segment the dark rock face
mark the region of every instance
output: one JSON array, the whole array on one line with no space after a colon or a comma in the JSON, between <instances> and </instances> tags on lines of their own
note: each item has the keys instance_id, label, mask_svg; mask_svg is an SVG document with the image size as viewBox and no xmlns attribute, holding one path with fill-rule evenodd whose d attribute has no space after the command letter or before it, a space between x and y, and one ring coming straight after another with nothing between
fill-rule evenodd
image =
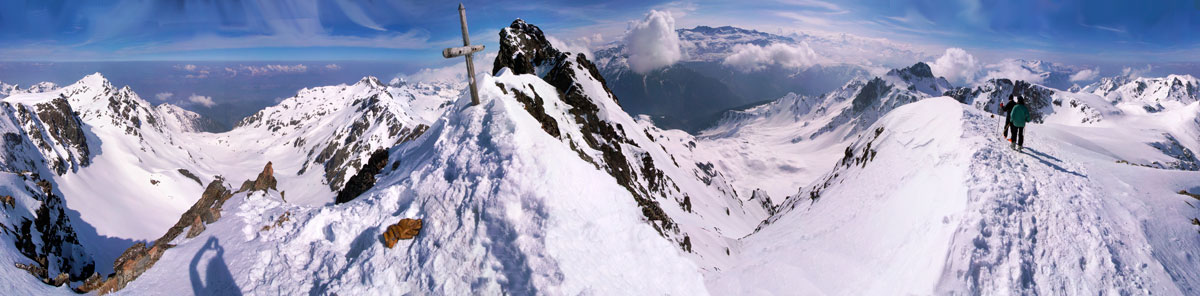
<instances>
[{"instance_id":1,"label":"dark rock face","mask_svg":"<svg viewBox=\"0 0 1200 296\"><path fill-rule=\"evenodd\" d=\"M528 24L520 19L512 21L509 27L500 31L500 48L498 56L494 61L493 76L502 68L508 67L515 74L535 74L536 65L541 65L554 58L558 57L559 52L553 48L538 27Z\"/></svg>"},{"instance_id":2,"label":"dark rock face","mask_svg":"<svg viewBox=\"0 0 1200 296\"><path fill-rule=\"evenodd\" d=\"M895 75L903 79L908 80L913 80L913 78L935 78L931 70L930 66L923 62L919 62L911 66L906 68L900 69L894 69L889 71L888 75Z\"/></svg>"},{"instance_id":3,"label":"dark rock face","mask_svg":"<svg viewBox=\"0 0 1200 296\"><path fill-rule=\"evenodd\" d=\"M22 190L41 203L33 212L32 219L21 218L20 225L13 225L14 229L9 230L4 226L5 232L11 231L16 249L33 263L25 264L25 269L46 283L59 286L68 281L80 281L94 272L95 264L91 256L79 242L69 217L66 213L63 199L54 192L54 184L50 181L41 179L35 172L28 177L26 186L18 190Z\"/></svg>"},{"instance_id":4,"label":"dark rock face","mask_svg":"<svg viewBox=\"0 0 1200 296\"><path fill-rule=\"evenodd\" d=\"M855 97L852 102L852 107L854 112L861 112L877 101L884 95L891 90L891 85L878 77L876 77L868 82Z\"/></svg>"},{"instance_id":5,"label":"dark rock face","mask_svg":"<svg viewBox=\"0 0 1200 296\"><path fill-rule=\"evenodd\" d=\"M33 144L29 148L39 150L38 154L43 155L43 161L50 170L59 175L65 174L69 170L73 171L90 164L90 150L85 136L84 125L66 100L60 97L31 107L21 104L1 103L5 112L21 125L22 133L7 133L4 137L6 147L5 164L14 165L12 161L19 159L13 152L20 149L24 141ZM23 170L35 170L31 163L21 168ZM63 148L56 151L55 146Z\"/></svg>"},{"instance_id":6,"label":"dark rock face","mask_svg":"<svg viewBox=\"0 0 1200 296\"><path fill-rule=\"evenodd\" d=\"M348 180L346 184L336 197L335 203L344 203L352 200L373 187L376 181L375 175L379 173L387 166L388 154L387 150L379 149L372 153L366 164L352 177Z\"/></svg>"},{"instance_id":7,"label":"dark rock face","mask_svg":"<svg viewBox=\"0 0 1200 296\"><path fill-rule=\"evenodd\" d=\"M542 31L536 26L527 23L520 19L512 21L509 27L500 31L500 47L498 56L494 62L493 75L497 74L501 69L507 67L515 74L539 74L534 71L538 65L552 64L555 59L560 57L561 52L551 46L550 42L545 37Z\"/></svg>"},{"instance_id":8,"label":"dark rock face","mask_svg":"<svg viewBox=\"0 0 1200 296\"><path fill-rule=\"evenodd\" d=\"M38 116L45 125L49 135L63 145L75 149L78 154L78 161L82 166L86 166L90 164L90 154L85 134L82 127L83 123L75 114L71 107L65 99L61 98L57 98L49 102L37 105L38 112Z\"/></svg>"}]
</instances>

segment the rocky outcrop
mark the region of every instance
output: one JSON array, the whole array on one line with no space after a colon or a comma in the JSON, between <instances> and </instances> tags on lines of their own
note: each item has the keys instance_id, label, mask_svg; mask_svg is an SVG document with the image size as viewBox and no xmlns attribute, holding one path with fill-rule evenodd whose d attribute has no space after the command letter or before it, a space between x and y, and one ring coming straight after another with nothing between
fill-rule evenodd
<instances>
[{"instance_id":1,"label":"rocky outcrop","mask_svg":"<svg viewBox=\"0 0 1200 296\"><path fill-rule=\"evenodd\" d=\"M23 161L27 162L34 161L25 157L18 157L11 151L26 149L18 146L29 144L30 148L37 150L35 153L42 155L42 162L55 174L61 175L90 164L90 151L86 138L83 123L66 100L62 97L33 105L0 103L5 114L21 127L4 135L5 147L4 163L10 165ZM29 162L23 170L34 170L33 164Z\"/></svg>"},{"instance_id":2,"label":"rocky outcrop","mask_svg":"<svg viewBox=\"0 0 1200 296\"><path fill-rule=\"evenodd\" d=\"M414 219L404 218L395 224L388 226L383 236L383 241L386 247L390 249L400 240L411 239L418 236L423 224L423 220L419 219Z\"/></svg>"},{"instance_id":3,"label":"rocky outcrop","mask_svg":"<svg viewBox=\"0 0 1200 296\"><path fill-rule=\"evenodd\" d=\"M72 148L78 155L71 155L78 158L78 162L83 166L90 165L90 153L84 130L82 121L76 116L72 108L64 98L57 98L45 103L37 104L36 107L38 116L41 120L50 136L61 145L67 147Z\"/></svg>"},{"instance_id":4,"label":"rocky outcrop","mask_svg":"<svg viewBox=\"0 0 1200 296\"><path fill-rule=\"evenodd\" d=\"M536 71L538 66L556 64L552 61L562 58L562 53L553 47L544 35L541 29L536 26L527 23L521 19L515 19L508 28L504 28L500 33L500 47L498 55L494 62L492 75L496 75L502 68L508 68L515 74L531 74L540 75Z\"/></svg>"},{"instance_id":5,"label":"rocky outcrop","mask_svg":"<svg viewBox=\"0 0 1200 296\"><path fill-rule=\"evenodd\" d=\"M186 238L195 237L205 230L205 225L216 222L221 216L222 205L234 194L219 180L214 180L207 186L200 199L180 217L177 223L168 230L166 234L152 242L152 246L142 242L134 245L121 254L114 262L114 273L102 279L99 275L94 275L75 290L82 293L95 292L102 294L114 292L123 288L155 264L167 249L174 247L171 242L186 232Z\"/></svg>"},{"instance_id":6,"label":"rocky outcrop","mask_svg":"<svg viewBox=\"0 0 1200 296\"><path fill-rule=\"evenodd\" d=\"M344 203L352 200L373 187L376 181L375 175L379 173L387 166L388 154L387 150L379 149L373 152L368 160L356 174L348 180L342 190L338 192L335 201L337 203Z\"/></svg>"},{"instance_id":7,"label":"rocky outcrop","mask_svg":"<svg viewBox=\"0 0 1200 296\"><path fill-rule=\"evenodd\" d=\"M250 180L245 181L239 189L238 192L253 191L264 191L268 189L274 190L278 190L276 187L277 181L274 175L273 167L271 162L268 162L265 166L262 172L258 175L256 179L252 181Z\"/></svg>"},{"instance_id":8,"label":"rocky outcrop","mask_svg":"<svg viewBox=\"0 0 1200 296\"><path fill-rule=\"evenodd\" d=\"M7 216L16 218L11 232L16 249L32 263L17 262L18 268L24 269L48 284L59 286L69 281L80 281L94 273L94 260L78 240L72 223L65 210L64 200L55 193L54 185L51 181L41 179L37 173L20 176L26 180L25 188L10 188L20 194L26 194L41 203L34 210L31 217L26 216L22 217L22 213L9 213ZM5 206L19 207L16 203L16 198L9 197L4 200Z\"/></svg>"},{"instance_id":9,"label":"rocky outcrop","mask_svg":"<svg viewBox=\"0 0 1200 296\"><path fill-rule=\"evenodd\" d=\"M182 168L177 170L181 175L194 181L197 183L202 186L204 185L200 178L188 170L186 169L182 169Z\"/></svg>"},{"instance_id":10,"label":"rocky outcrop","mask_svg":"<svg viewBox=\"0 0 1200 296\"><path fill-rule=\"evenodd\" d=\"M752 202L757 201L762 208L767 212L768 216L775 216L777 209L774 204L770 197L766 191L761 189L755 189L752 193L752 197L748 200Z\"/></svg>"}]
</instances>

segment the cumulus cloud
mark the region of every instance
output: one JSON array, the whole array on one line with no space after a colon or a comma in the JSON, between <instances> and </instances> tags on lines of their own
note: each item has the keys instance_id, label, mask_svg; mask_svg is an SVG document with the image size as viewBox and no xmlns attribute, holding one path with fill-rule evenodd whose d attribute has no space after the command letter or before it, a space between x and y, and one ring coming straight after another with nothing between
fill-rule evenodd
<instances>
[{"instance_id":1,"label":"cumulus cloud","mask_svg":"<svg viewBox=\"0 0 1200 296\"><path fill-rule=\"evenodd\" d=\"M629 56L628 62L632 70L638 73L644 73L674 64L682 58L683 53L680 47L680 41L675 30L675 21L670 12L665 11L651 10L643 20L631 22L624 38L625 47Z\"/></svg>"},{"instance_id":2,"label":"cumulus cloud","mask_svg":"<svg viewBox=\"0 0 1200 296\"><path fill-rule=\"evenodd\" d=\"M582 37L572 41L564 41L551 36L546 36L547 39L553 47L561 51L568 52L581 53L585 55L590 59L595 57L591 50L593 44L597 43L602 39L600 34L594 34L596 35Z\"/></svg>"},{"instance_id":3,"label":"cumulus cloud","mask_svg":"<svg viewBox=\"0 0 1200 296\"><path fill-rule=\"evenodd\" d=\"M164 101L172 97L173 97L174 94L170 92L163 92L155 94L155 98L161 101Z\"/></svg>"},{"instance_id":4,"label":"cumulus cloud","mask_svg":"<svg viewBox=\"0 0 1200 296\"><path fill-rule=\"evenodd\" d=\"M337 64L328 64L323 67L327 70L334 71L340 70L341 68L341 66Z\"/></svg>"},{"instance_id":5,"label":"cumulus cloud","mask_svg":"<svg viewBox=\"0 0 1200 296\"><path fill-rule=\"evenodd\" d=\"M981 69L979 62L971 55L961 48L947 48L944 54L931 63L929 65L932 71L935 76L941 76L952 82L959 83L966 83L973 82L977 74Z\"/></svg>"},{"instance_id":6,"label":"cumulus cloud","mask_svg":"<svg viewBox=\"0 0 1200 296\"><path fill-rule=\"evenodd\" d=\"M751 44L738 44L732 49L732 53L723 60L722 64L733 67L746 72L763 70L768 66L777 64L786 68L798 69L810 66L817 63L818 56L805 42L795 45L776 43L762 47Z\"/></svg>"},{"instance_id":7,"label":"cumulus cloud","mask_svg":"<svg viewBox=\"0 0 1200 296\"><path fill-rule=\"evenodd\" d=\"M203 96L192 94L188 99L188 101L205 106L210 108L214 106L215 104L211 97L207 96Z\"/></svg>"},{"instance_id":8,"label":"cumulus cloud","mask_svg":"<svg viewBox=\"0 0 1200 296\"><path fill-rule=\"evenodd\" d=\"M1085 69L1078 72L1070 76L1070 81L1074 82L1089 81L1095 80L1099 75L1099 69L1098 68L1094 69Z\"/></svg>"},{"instance_id":9,"label":"cumulus cloud","mask_svg":"<svg viewBox=\"0 0 1200 296\"><path fill-rule=\"evenodd\" d=\"M1018 60L1006 59L998 63L987 65L985 70L986 74L979 80L983 81L991 79L1001 79L1020 80L1032 83L1042 83L1048 76L1049 72L1036 72L1024 66L1024 63Z\"/></svg>"}]
</instances>

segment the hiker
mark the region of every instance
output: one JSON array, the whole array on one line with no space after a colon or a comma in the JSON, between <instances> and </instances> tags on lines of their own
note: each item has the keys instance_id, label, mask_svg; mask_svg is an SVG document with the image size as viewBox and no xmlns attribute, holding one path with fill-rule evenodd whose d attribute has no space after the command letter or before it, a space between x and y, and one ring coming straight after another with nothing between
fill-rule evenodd
<instances>
[{"instance_id":1,"label":"hiker","mask_svg":"<svg viewBox=\"0 0 1200 296\"><path fill-rule=\"evenodd\" d=\"M1009 116L1012 127L1012 137L1010 138L1012 148L1018 151L1021 151L1023 147L1024 133L1024 128L1030 117L1028 109L1026 105L1027 98L1021 97L1016 100L1016 104L1011 109Z\"/></svg>"},{"instance_id":2,"label":"hiker","mask_svg":"<svg viewBox=\"0 0 1200 296\"><path fill-rule=\"evenodd\" d=\"M1005 116L1005 119L1003 131L1003 137L1007 139L1012 142L1010 134L1010 130L1012 126L1010 112L1015 105L1015 97L1014 93L1009 95L1007 103L1002 103L1000 107Z\"/></svg>"}]
</instances>

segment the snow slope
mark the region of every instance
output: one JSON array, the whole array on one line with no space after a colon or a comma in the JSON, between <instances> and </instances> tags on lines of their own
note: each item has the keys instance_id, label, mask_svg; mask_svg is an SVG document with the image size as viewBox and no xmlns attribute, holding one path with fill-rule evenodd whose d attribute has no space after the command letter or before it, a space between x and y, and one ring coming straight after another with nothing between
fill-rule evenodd
<instances>
[{"instance_id":1,"label":"snow slope","mask_svg":"<svg viewBox=\"0 0 1200 296\"><path fill-rule=\"evenodd\" d=\"M739 111L730 112L716 126L700 133L701 158L716 164L717 169L730 175L739 194L746 195L757 189L763 189L776 203L831 169L835 160L839 158L850 141L886 113L897 107L926 98L939 95L950 87L944 78L934 77L925 63L918 63L910 67L892 70L880 77L861 77L847 83L839 89L818 97L811 97L791 94L770 103Z\"/></svg>"},{"instance_id":2,"label":"snow slope","mask_svg":"<svg viewBox=\"0 0 1200 296\"><path fill-rule=\"evenodd\" d=\"M204 274L210 279L220 278L213 268L226 268L239 289L256 294L296 294L303 293L372 294L387 286L388 293L489 294L618 294L632 290L653 294L705 294L698 267L642 219L640 211L629 192L602 170L578 157L578 152L544 132L538 122L500 84L528 84L545 89L550 86L531 75L480 78L480 106L469 106L469 97L463 97L419 139L392 148L391 164L374 190L347 204L323 207L281 202L274 193L237 194L225 207L234 210L203 234L168 251L157 265L123 291L130 293L187 293L190 287L179 283L186 274ZM383 227L405 217L422 218L426 223L420 237L387 249L377 241ZM285 213L291 218L280 227L261 230ZM202 248L211 241L220 245L224 252Z\"/></svg>"},{"instance_id":3,"label":"snow slope","mask_svg":"<svg viewBox=\"0 0 1200 296\"><path fill-rule=\"evenodd\" d=\"M1200 212L1184 203L1188 198L1173 192L1194 187L1200 179L1194 172L1147 168L1116 163L1114 159L1154 151L1135 147L1144 144L1111 137L1116 128L1094 128L1052 124L1030 125L1025 153L1014 152L996 136L997 118L947 98L935 98L903 106L888 114L852 145L852 151L833 171L784 202L780 210L758 232L742 240L735 263L709 279L708 285L717 294L776 294L799 293L842 294L944 294L948 293L1049 294L1195 294L1200 277L1192 261L1200 247L1196 227L1186 222Z\"/></svg>"}]
</instances>

